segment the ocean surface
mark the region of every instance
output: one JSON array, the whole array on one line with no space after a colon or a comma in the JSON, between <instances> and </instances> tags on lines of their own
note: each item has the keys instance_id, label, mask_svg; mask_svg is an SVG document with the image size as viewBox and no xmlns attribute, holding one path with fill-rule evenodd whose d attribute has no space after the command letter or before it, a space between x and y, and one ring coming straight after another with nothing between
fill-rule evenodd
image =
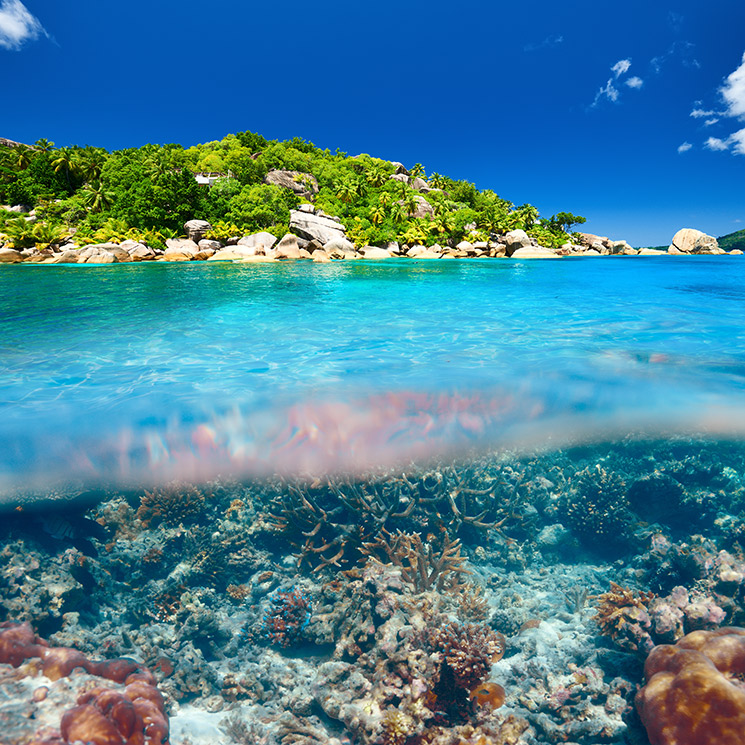
<instances>
[{"instance_id":1,"label":"ocean surface","mask_svg":"<svg viewBox=\"0 0 745 745\"><path fill-rule=\"evenodd\" d=\"M740 258L695 256L524 261L349 262L318 266L305 262L246 266L218 263L97 266L8 266L0 274L0 479L2 494L39 493L67 486L144 485L175 478L206 479L219 474L350 471L408 462L472 448L528 446L618 434L637 429L665 432L689 429L739 437L745 428L745 263Z\"/></svg>"},{"instance_id":2,"label":"ocean surface","mask_svg":"<svg viewBox=\"0 0 745 745\"><path fill-rule=\"evenodd\" d=\"M576 258L547 261L481 260L250 264L199 263L0 267L0 742L15 745L101 741L169 745L648 745L701 701L676 694L670 707L655 705L669 681L647 685L645 659L695 631L698 645L722 645L744 658L745 625L745 261L742 256ZM707 689L700 731L724 726L716 696L744 703L737 671ZM741 745L737 727L717 745ZM138 712L119 721L110 703Z\"/></svg>"}]
</instances>

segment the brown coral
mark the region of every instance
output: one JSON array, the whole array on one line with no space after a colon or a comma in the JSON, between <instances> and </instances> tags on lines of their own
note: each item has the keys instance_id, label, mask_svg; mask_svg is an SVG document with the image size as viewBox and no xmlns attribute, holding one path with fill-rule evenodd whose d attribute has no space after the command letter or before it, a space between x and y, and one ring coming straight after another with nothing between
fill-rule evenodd
<instances>
[{"instance_id":1,"label":"brown coral","mask_svg":"<svg viewBox=\"0 0 745 745\"><path fill-rule=\"evenodd\" d=\"M40 657L42 672L53 681L68 676L78 666L93 675L127 685L122 692L105 687L98 687L84 693L78 697L76 706L66 711L61 720L59 733L37 735L30 745L60 745L81 741L95 745L167 745L169 732L168 719L164 711L165 701L155 686L155 679L151 672L137 662L125 658L96 662L90 660L77 650L63 647L51 647L42 639L36 636L28 623L19 624L5 622L0 625L0 662L18 667L28 658Z\"/></svg>"},{"instance_id":2,"label":"brown coral","mask_svg":"<svg viewBox=\"0 0 745 745\"><path fill-rule=\"evenodd\" d=\"M675 645L661 645L654 648L648 657L645 666L646 685L637 694L636 705L652 745L741 745L745 729L745 691L742 686L745 675L745 628L725 627L714 631L695 631L685 636Z\"/></svg>"},{"instance_id":3,"label":"brown coral","mask_svg":"<svg viewBox=\"0 0 745 745\"><path fill-rule=\"evenodd\" d=\"M637 592L629 588L625 588L611 581L610 586L610 591L590 598L598 601L597 612L594 619L600 627L602 633L616 639L626 625L639 623L641 621L649 624L648 605L655 597L654 593L641 591Z\"/></svg>"}]
</instances>

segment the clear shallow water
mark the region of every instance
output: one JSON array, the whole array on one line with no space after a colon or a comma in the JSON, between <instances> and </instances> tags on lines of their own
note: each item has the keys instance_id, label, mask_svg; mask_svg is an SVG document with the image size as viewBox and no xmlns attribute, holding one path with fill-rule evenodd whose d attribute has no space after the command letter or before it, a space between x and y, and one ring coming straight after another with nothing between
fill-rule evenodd
<instances>
[{"instance_id":1,"label":"clear shallow water","mask_svg":"<svg viewBox=\"0 0 745 745\"><path fill-rule=\"evenodd\" d=\"M615 434L637 427L662 430L690 427L739 436L745 428L745 264L740 257L647 257L532 261L353 262L316 265L301 262L263 265L202 264L153 264L57 267L7 266L0 273L0 486L6 495L18 489L45 490L72 482L135 484L174 478L194 479L274 470L314 471L384 465L465 448L540 443L549 439Z\"/></svg>"}]
</instances>

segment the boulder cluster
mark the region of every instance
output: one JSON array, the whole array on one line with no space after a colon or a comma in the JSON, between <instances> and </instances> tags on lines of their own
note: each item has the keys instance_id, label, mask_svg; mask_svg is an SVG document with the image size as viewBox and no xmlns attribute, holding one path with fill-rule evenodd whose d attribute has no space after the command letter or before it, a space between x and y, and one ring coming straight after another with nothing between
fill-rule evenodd
<instances>
[{"instance_id":1,"label":"boulder cluster","mask_svg":"<svg viewBox=\"0 0 745 745\"><path fill-rule=\"evenodd\" d=\"M676 233L668 250L645 248L635 249L624 240L615 240L587 233L575 233L576 243L567 243L558 248L548 248L540 245L522 229L513 230L488 241L462 241L455 245L401 245L394 241L382 246L356 246L346 237L346 228L338 217L329 215L309 204L303 204L290 212L289 232L281 238L265 231L243 236L234 236L223 242L205 238L213 228L206 220L193 219L184 224L185 238L166 239L164 249L149 246L136 240L125 240L120 243L108 242L79 246L74 241L42 248L15 249L0 243L0 263L78 263L101 264L147 261L216 261L261 262L305 259L321 263L339 260L361 259L376 260L400 257L418 259L495 258L529 259L574 256L692 254L727 254L718 246L716 238L686 227ZM318 190L315 182L289 180L301 189ZM729 254L742 254L738 249Z\"/></svg>"}]
</instances>

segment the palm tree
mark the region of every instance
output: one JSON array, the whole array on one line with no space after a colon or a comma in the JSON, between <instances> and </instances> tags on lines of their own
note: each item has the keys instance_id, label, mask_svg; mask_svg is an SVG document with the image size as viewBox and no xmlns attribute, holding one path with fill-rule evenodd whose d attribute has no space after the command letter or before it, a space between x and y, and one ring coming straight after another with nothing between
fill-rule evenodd
<instances>
[{"instance_id":1,"label":"palm tree","mask_svg":"<svg viewBox=\"0 0 745 745\"><path fill-rule=\"evenodd\" d=\"M373 161L368 168L365 174L365 177L368 183L375 187L381 187L389 178L388 169L382 161Z\"/></svg>"},{"instance_id":2,"label":"palm tree","mask_svg":"<svg viewBox=\"0 0 745 745\"><path fill-rule=\"evenodd\" d=\"M348 177L339 180L335 185L336 195L342 202L351 203L361 195L362 188L362 184L360 180L352 177Z\"/></svg>"},{"instance_id":3,"label":"palm tree","mask_svg":"<svg viewBox=\"0 0 745 745\"><path fill-rule=\"evenodd\" d=\"M402 200L403 206L408 216L414 215L417 211L419 207L419 201L416 194L413 191L409 190Z\"/></svg>"},{"instance_id":4,"label":"palm tree","mask_svg":"<svg viewBox=\"0 0 745 745\"><path fill-rule=\"evenodd\" d=\"M525 204L518 207L513 214L515 214L516 220L523 230L529 230L535 223L539 216L539 211L533 205Z\"/></svg>"},{"instance_id":5,"label":"palm tree","mask_svg":"<svg viewBox=\"0 0 745 745\"><path fill-rule=\"evenodd\" d=\"M379 203L370 213L370 221L375 225L380 225L385 218L385 210L382 204Z\"/></svg>"},{"instance_id":6,"label":"palm tree","mask_svg":"<svg viewBox=\"0 0 745 745\"><path fill-rule=\"evenodd\" d=\"M391 217L396 224L404 222L407 216L403 206L401 202L394 202L391 207Z\"/></svg>"},{"instance_id":7,"label":"palm tree","mask_svg":"<svg viewBox=\"0 0 745 745\"><path fill-rule=\"evenodd\" d=\"M36 141L34 146L37 151L46 152L51 151L54 147L55 142L50 142L45 138L41 138Z\"/></svg>"},{"instance_id":8,"label":"palm tree","mask_svg":"<svg viewBox=\"0 0 745 745\"><path fill-rule=\"evenodd\" d=\"M432 219L432 229L440 235L449 234L454 230L454 222L452 216L445 212L441 212Z\"/></svg>"},{"instance_id":9,"label":"palm tree","mask_svg":"<svg viewBox=\"0 0 745 745\"><path fill-rule=\"evenodd\" d=\"M28 167L32 159L34 151L33 149L21 144L15 147L13 151L13 162L17 170L23 170Z\"/></svg>"},{"instance_id":10,"label":"palm tree","mask_svg":"<svg viewBox=\"0 0 745 745\"><path fill-rule=\"evenodd\" d=\"M69 189L72 190L71 175L77 171L77 164L75 151L70 148L64 147L56 151L56 156L51 164L56 174L62 171L65 175L67 183Z\"/></svg>"},{"instance_id":11,"label":"palm tree","mask_svg":"<svg viewBox=\"0 0 745 745\"><path fill-rule=\"evenodd\" d=\"M410 172L411 178L413 179L421 177L423 180L425 177L425 169L421 163L416 163L412 168Z\"/></svg>"},{"instance_id":12,"label":"palm tree","mask_svg":"<svg viewBox=\"0 0 745 745\"><path fill-rule=\"evenodd\" d=\"M443 190L447 188L449 179L436 172L431 174L428 180L430 185L434 188Z\"/></svg>"},{"instance_id":13,"label":"palm tree","mask_svg":"<svg viewBox=\"0 0 745 745\"><path fill-rule=\"evenodd\" d=\"M87 146L82 150L78 151L77 169L82 177L86 182L92 182L97 181L100 177L103 166L105 164L106 158L104 151L99 148L95 148L91 146Z\"/></svg>"},{"instance_id":14,"label":"palm tree","mask_svg":"<svg viewBox=\"0 0 745 745\"><path fill-rule=\"evenodd\" d=\"M99 180L91 183L87 183L83 189L84 202L86 206L92 212L100 212L110 206L115 196L113 192L105 189L104 185Z\"/></svg>"}]
</instances>

